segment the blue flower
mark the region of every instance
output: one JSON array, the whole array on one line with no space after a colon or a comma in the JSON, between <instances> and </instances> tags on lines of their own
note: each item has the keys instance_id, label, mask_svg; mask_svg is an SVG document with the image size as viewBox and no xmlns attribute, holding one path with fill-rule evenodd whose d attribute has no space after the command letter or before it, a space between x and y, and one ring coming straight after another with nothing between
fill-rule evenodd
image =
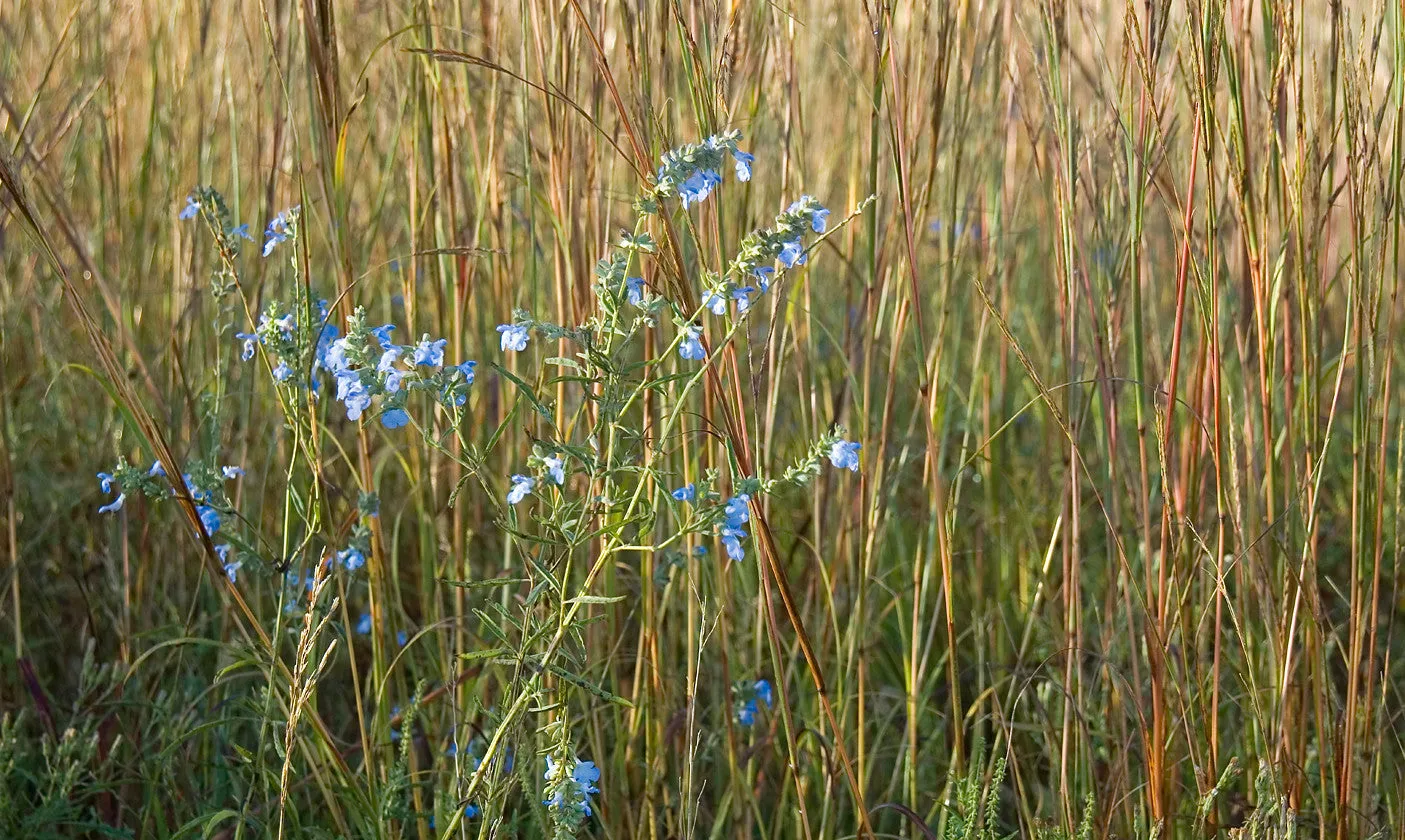
<instances>
[{"instance_id":1,"label":"blue flower","mask_svg":"<svg viewBox=\"0 0 1405 840\"><path fill-rule=\"evenodd\" d=\"M570 812L578 809L581 816L590 816L592 812L590 801L590 796L600 791L595 784L600 778L600 772L593 762L571 759L569 776L565 776L563 764L558 762L551 756L546 756L547 769L543 777L549 781L548 788L552 795L542 803L561 812Z\"/></svg>"},{"instance_id":2,"label":"blue flower","mask_svg":"<svg viewBox=\"0 0 1405 840\"><path fill-rule=\"evenodd\" d=\"M393 408L382 413L381 420L383 426L388 429L398 429L408 424L410 420L408 413L403 408Z\"/></svg>"},{"instance_id":3,"label":"blue flower","mask_svg":"<svg viewBox=\"0 0 1405 840\"><path fill-rule=\"evenodd\" d=\"M392 346L389 335L396 327L392 324L385 324L371 329L370 332L377 340L380 345L383 349L390 349Z\"/></svg>"},{"instance_id":4,"label":"blue flower","mask_svg":"<svg viewBox=\"0 0 1405 840\"><path fill-rule=\"evenodd\" d=\"M757 698L763 701L768 709L773 708L773 698L771 685L766 679L756 680L753 686L753 689Z\"/></svg>"},{"instance_id":5,"label":"blue flower","mask_svg":"<svg viewBox=\"0 0 1405 840\"><path fill-rule=\"evenodd\" d=\"M159 460L155 460L148 472L148 477L165 477L167 474L165 468Z\"/></svg>"},{"instance_id":6,"label":"blue flower","mask_svg":"<svg viewBox=\"0 0 1405 840\"><path fill-rule=\"evenodd\" d=\"M355 627L355 632L360 635L369 635L372 628L371 615L368 613L363 613L360 617Z\"/></svg>"},{"instance_id":7,"label":"blue flower","mask_svg":"<svg viewBox=\"0 0 1405 840\"><path fill-rule=\"evenodd\" d=\"M543 463L547 468L552 480L558 485L563 485L565 480L564 462L564 458L558 455L554 455L543 458Z\"/></svg>"},{"instance_id":8,"label":"blue flower","mask_svg":"<svg viewBox=\"0 0 1405 840\"><path fill-rule=\"evenodd\" d=\"M829 456L833 465L838 468L846 468L856 472L859 468L858 453L861 447L861 443L842 440L837 440L831 445Z\"/></svg>"},{"instance_id":9,"label":"blue flower","mask_svg":"<svg viewBox=\"0 0 1405 840\"><path fill-rule=\"evenodd\" d=\"M341 563L347 572L353 572L362 567L365 563L365 557L362 551L353 545L336 553L336 560Z\"/></svg>"},{"instance_id":10,"label":"blue flower","mask_svg":"<svg viewBox=\"0 0 1405 840\"><path fill-rule=\"evenodd\" d=\"M699 340L701 335L701 329L696 326L688 326L683 329L684 340L679 347L679 356L686 360L702 360L706 358L706 352Z\"/></svg>"},{"instance_id":11,"label":"blue flower","mask_svg":"<svg viewBox=\"0 0 1405 840\"><path fill-rule=\"evenodd\" d=\"M643 303L643 297L644 281L642 277L630 277L626 278L627 302L636 307L642 307Z\"/></svg>"},{"instance_id":12,"label":"blue flower","mask_svg":"<svg viewBox=\"0 0 1405 840\"><path fill-rule=\"evenodd\" d=\"M447 339L430 340L426 335L413 350L412 361L416 366L441 366L443 362L444 349L447 343Z\"/></svg>"},{"instance_id":13,"label":"blue flower","mask_svg":"<svg viewBox=\"0 0 1405 840\"><path fill-rule=\"evenodd\" d=\"M674 499L681 502L693 502L696 497L696 489L695 484L690 483L685 486L673 490L671 494Z\"/></svg>"},{"instance_id":14,"label":"blue flower","mask_svg":"<svg viewBox=\"0 0 1405 840\"><path fill-rule=\"evenodd\" d=\"M744 313L749 309L751 302L749 295L756 290L752 287L748 286L734 289L730 292L731 296L736 303L738 313Z\"/></svg>"},{"instance_id":15,"label":"blue flower","mask_svg":"<svg viewBox=\"0 0 1405 840\"><path fill-rule=\"evenodd\" d=\"M290 237L290 229L289 224L291 215L296 212L297 207L281 212L268 223L265 233L266 240L263 249L263 257L269 256L278 244L288 241Z\"/></svg>"},{"instance_id":16,"label":"blue flower","mask_svg":"<svg viewBox=\"0 0 1405 840\"><path fill-rule=\"evenodd\" d=\"M464 809L464 815L466 819L473 819L479 816L480 810L478 807L472 804L467 804Z\"/></svg>"},{"instance_id":17,"label":"blue flower","mask_svg":"<svg viewBox=\"0 0 1405 840\"><path fill-rule=\"evenodd\" d=\"M709 196L712 190L722 182L721 176L714 170L708 169L701 169L695 171L687 177L678 189L682 204L685 210L692 204L701 202Z\"/></svg>"},{"instance_id":18,"label":"blue flower","mask_svg":"<svg viewBox=\"0 0 1405 840\"><path fill-rule=\"evenodd\" d=\"M755 159L754 155L735 149L732 153L735 164L735 173L738 180L743 182L750 181L752 170L751 166Z\"/></svg>"},{"instance_id":19,"label":"blue flower","mask_svg":"<svg viewBox=\"0 0 1405 840\"><path fill-rule=\"evenodd\" d=\"M346 356L346 338L335 338L329 342L321 356L321 365L334 374L339 375L349 370L349 362Z\"/></svg>"},{"instance_id":20,"label":"blue flower","mask_svg":"<svg viewBox=\"0 0 1405 840\"><path fill-rule=\"evenodd\" d=\"M187 202L184 208L179 212L178 217L181 220L188 220L196 217L200 211L200 204L196 199L193 193L187 197Z\"/></svg>"},{"instance_id":21,"label":"blue flower","mask_svg":"<svg viewBox=\"0 0 1405 840\"><path fill-rule=\"evenodd\" d=\"M759 712L758 700L764 703L767 709L773 708L772 690L769 682L763 679L755 682L750 688L750 696L737 711L737 720L740 725L749 727L754 724L756 716Z\"/></svg>"},{"instance_id":22,"label":"blue flower","mask_svg":"<svg viewBox=\"0 0 1405 840\"><path fill-rule=\"evenodd\" d=\"M231 237L240 237L249 241L253 241L253 237L249 234L249 225L246 223L231 228L226 234Z\"/></svg>"},{"instance_id":23,"label":"blue flower","mask_svg":"<svg viewBox=\"0 0 1405 840\"><path fill-rule=\"evenodd\" d=\"M392 369L386 373L384 380L383 388L386 393L391 394L397 393L400 390L402 382L406 374L402 371L397 369Z\"/></svg>"},{"instance_id":24,"label":"blue flower","mask_svg":"<svg viewBox=\"0 0 1405 840\"><path fill-rule=\"evenodd\" d=\"M455 366L464 379L467 384L472 385L475 379L475 369L478 362L470 360Z\"/></svg>"},{"instance_id":25,"label":"blue flower","mask_svg":"<svg viewBox=\"0 0 1405 840\"><path fill-rule=\"evenodd\" d=\"M198 516L207 533L212 535L220 530L222 522L219 512L214 508L208 505L198 505L197 510Z\"/></svg>"},{"instance_id":26,"label":"blue flower","mask_svg":"<svg viewBox=\"0 0 1405 840\"><path fill-rule=\"evenodd\" d=\"M525 350L530 336L527 325L517 324L502 324L497 326L497 331L501 333L501 350L519 352Z\"/></svg>"},{"instance_id":27,"label":"blue flower","mask_svg":"<svg viewBox=\"0 0 1405 840\"><path fill-rule=\"evenodd\" d=\"M521 501L531 492L535 485L536 481L533 477L519 474L514 474L511 478L512 485L506 498L509 504L516 505Z\"/></svg>"},{"instance_id":28,"label":"blue flower","mask_svg":"<svg viewBox=\"0 0 1405 840\"><path fill-rule=\"evenodd\" d=\"M287 365L285 361L280 360L279 364L273 369L272 374L277 381L284 382L293 377L295 372L291 367Z\"/></svg>"},{"instance_id":29,"label":"blue flower","mask_svg":"<svg viewBox=\"0 0 1405 840\"><path fill-rule=\"evenodd\" d=\"M240 333L235 335L236 339L241 339L243 343L241 355L241 360L246 361L250 360L253 356L255 352L255 344L262 341L256 333Z\"/></svg>"},{"instance_id":30,"label":"blue flower","mask_svg":"<svg viewBox=\"0 0 1405 840\"><path fill-rule=\"evenodd\" d=\"M316 363L322 367L333 372L337 369L332 366L329 356L333 345L338 340L339 330L334 324L324 324L320 330L315 352ZM344 367L345 361L343 347L341 358Z\"/></svg>"},{"instance_id":31,"label":"blue flower","mask_svg":"<svg viewBox=\"0 0 1405 840\"><path fill-rule=\"evenodd\" d=\"M726 297L712 290L707 290L704 294L701 301L702 306L708 309L715 315L722 315L726 314L727 301Z\"/></svg>"},{"instance_id":32,"label":"blue flower","mask_svg":"<svg viewBox=\"0 0 1405 840\"><path fill-rule=\"evenodd\" d=\"M749 521L749 510L748 503L750 499L749 494L740 494L729 499L724 508L724 513L727 524L733 527L739 527Z\"/></svg>"},{"instance_id":33,"label":"blue flower","mask_svg":"<svg viewBox=\"0 0 1405 840\"><path fill-rule=\"evenodd\" d=\"M827 224L827 219L831 211L821 206L817 206L811 213L811 220L812 228L815 233L822 233L826 230Z\"/></svg>"},{"instance_id":34,"label":"blue flower","mask_svg":"<svg viewBox=\"0 0 1405 840\"><path fill-rule=\"evenodd\" d=\"M200 502L205 501L209 495L208 491L203 490L196 486L191 475L187 473L182 475L182 480L189 490L193 499ZM174 487L172 489L172 495L178 494Z\"/></svg>"},{"instance_id":35,"label":"blue flower","mask_svg":"<svg viewBox=\"0 0 1405 840\"><path fill-rule=\"evenodd\" d=\"M403 630L397 631L396 638L398 646L404 647L407 643L409 638L407 631Z\"/></svg>"},{"instance_id":36,"label":"blue flower","mask_svg":"<svg viewBox=\"0 0 1405 840\"><path fill-rule=\"evenodd\" d=\"M100 486L103 493L111 493L114 477L110 474L103 472L96 473L96 475L100 482Z\"/></svg>"},{"instance_id":37,"label":"blue flower","mask_svg":"<svg viewBox=\"0 0 1405 840\"><path fill-rule=\"evenodd\" d=\"M226 480L232 480L245 475L245 470L238 466L227 465L222 468L221 473Z\"/></svg>"},{"instance_id":38,"label":"blue flower","mask_svg":"<svg viewBox=\"0 0 1405 840\"><path fill-rule=\"evenodd\" d=\"M338 386L337 398L346 404L348 419L353 421L358 420L363 412L371 405L372 395L362 382L358 373L348 369L343 369L337 373Z\"/></svg>"},{"instance_id":39,"label":"blue flower","mask_svg":"<svg viewBox=\"0 0 1405 840\"><path fill-rule=\"evenodd\" d=\"M764 266L758 265L752 269L752 275L757 278L757 287L763 294L769 290L770 280L774 273L774 268L770 266Z\"/></svg>"},{"instance_id":40,"label":"blue flower","mask_svg":"<svg viewBox=\"0 0 1405 840\"><path fill-rule=\"evenodd\" d=\"M734 561L739 561L745 558L745 551L740 540L748 536L746 532L738 527L724 526L721 530L721 536L728 558Z\"/></svg>"},{"instance_id":41,"label":"blue flower","mask_svg":"<svg viewBox=\"0 0 1405 840\"><path fill-rule=\"evenodd\" d=\"M121 510L125 501L125 494L121 493L116 499L109 503L98 508L98 513L111 513Z\"/></svg>"},{"instance_id":42,"label":"blue flower","mask_svg":"<svg viewBox=\"0 0 1405 840\"><path fill-rule=\"evenodd\" d=\"M591 794L600 792L594 783L600 779L601 775L600 771L592 761L578 762L572 772L572 776L583 794Z\"/></svg>"},{"instance_id":43,"label":"blue flower","mask_svg":"<svg viewBox=\"0 0 1405 840\"><path fill-rule=\"evenodd\" d=\"M222 544L214 547L216 552L222 565L224 571L230 583L237 583L237 572L242 568L242 561L236 559L233 561L229 561L229 554L231 550L231 546L227 544Z\"/></svg>"},{"instance_id":44,"label":"blue flower","mask_svg":"<svg viewBox=\"0 0 1405 840\"><path fill-rule=\"evenodd\" d=\"M779 253L778 258L788 269L798 265L803 265L806 261L805 251L798 236L796 238L784 243Z\"/></svg>"},{"instance_id":45,"label":"blue flower","mask_svg":"<svg viewBox=\"0 0 1405 840\"><path fill-rule=\"evenodd\" d=\"M386 373L395 369L395 365L403 351L402 348L392 345L384 350L377 364L377 371L381 373Z\"/></svg>"}]
</instances>

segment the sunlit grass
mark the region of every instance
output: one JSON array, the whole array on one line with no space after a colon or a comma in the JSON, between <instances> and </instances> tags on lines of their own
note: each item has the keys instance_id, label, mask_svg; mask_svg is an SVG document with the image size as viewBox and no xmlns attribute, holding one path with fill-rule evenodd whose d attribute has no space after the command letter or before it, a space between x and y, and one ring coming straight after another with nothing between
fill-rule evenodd
<instances>
[{"instance_id":1,"label":"sunlit grass","mask_svg":"<svg viewBox=\"0 0 1405 840\"><path fill-rule=\"evenodd\" d=\"M1065 837L1395 837L1402 815L1400 530L1404 463L1397 360L1404 38L1400 10L1381 3L918 3L804 3L134 4L28 1L1 6L0 462L6 680L0 683L0 836L450 837L582 834L613 838ZM297 315L287 360L312 359L322 300L341 333L358 307L406 346L442 337L443 366L398 362L422 389L381 394L352 422L331 378L314 401L268 339L245 361L242 338L275 300ZM765 254L781 270L745 320L710 313L712 280L803 194L832 211L798 254ZM667 151L733 130L755 159L744 183L730 154L706 200L641 206ZM565 824L545 801L570 788L571 752L600 770L590 815ZM111 514L96 478L122 458L144 485ZM737 562L718 528L739 525L728 500L753 496ZM601 305L596 262L622 258L616 303ZM268 222L296 205L296 233L262 254ZM203 507L223 516L219 540L201 537ZM193 219L178 218L194 187L208 192Z\"/></svg>"}]
</instances>

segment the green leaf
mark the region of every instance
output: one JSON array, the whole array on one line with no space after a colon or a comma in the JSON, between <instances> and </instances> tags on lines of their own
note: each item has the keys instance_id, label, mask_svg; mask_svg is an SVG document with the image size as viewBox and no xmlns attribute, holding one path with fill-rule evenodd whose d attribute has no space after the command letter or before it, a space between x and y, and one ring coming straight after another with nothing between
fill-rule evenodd
<instances>
[{"instance_id":1,"label":"green leaf","mask_svg":"<svg viewBox=\"0 0 1405 840\"><path fill-rule=\"evenodd\" d=\"M496 578L468 581L455 580L440 578L440 582L451 586L468 589L493 588L506 585L528 582L527 578L515 578L502 577Z\"/></svg>"}]
</instances>

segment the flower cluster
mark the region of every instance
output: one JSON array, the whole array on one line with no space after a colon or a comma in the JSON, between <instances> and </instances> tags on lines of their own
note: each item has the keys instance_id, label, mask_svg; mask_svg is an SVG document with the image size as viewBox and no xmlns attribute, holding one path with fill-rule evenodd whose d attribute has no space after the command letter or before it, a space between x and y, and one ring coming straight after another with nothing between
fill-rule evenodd
<instances>
[{"instance_id":1,"label":"flower cluster","mask_svg":"<svg viewBox=\"0 0 1405 840\"><path fill-rule=\"evenodd\" d=\"M767 680L761 679L749 684L743 682L734 687L734 717L741 726L749 727L754 724L762 703L768 710L773 708L772 687Z\"/></svg>"},{"instance_id":2,"label":"flower cluster","mask_svg":"<svg viewBox=\"0 0 1405 840\"><path fill-rule=\"evenodd\" d=\"M787 470L781 480L785 483L799 486L806 484L819 474L824 459L828 458L831 464L836 468L857 472L859 468L859 452L862 447L861 443L847 440L845 430L841 427L837 427L812 444L806 454Z\"/></svg>"},{"instance_id":3,"label":"flower cluster","mask_svg":"<svg viewBox=\"0 0 1405 840\"><path fill-rule=\"evenodd\" d=\"M238 255L240 239L252 241L248 224L238 224L233 220L232 215L220 194L210 187L196 187L187 196L185 206L178 212L178 219L185 221L203 217L218 240L220 247L231 255Z\"/></svg>"},{"instance_id":4,"label":"flower cluster","mask_svg":"<svg viewBox=\"0 0 1405 840\"><path fill-rule=\"evenodd\" d=\"M529 459L529 466L535 468L536 475L515 474L510 477L511 486L505 499L513 506L519 503L531 493L540 481L549 481L558 486L564 485L566 480L566 455L561 452L550 452L539 445Z\"/></svg>"},{"instance_id":5,"label":"flower cluster","mask_svg":"<svg viewBox=\"0 0 1405 840\"><path fill-rule=\"evenodd\" d=\"M600 779L600 772L592 762L579 760L575 755L562 753L559 757L550 755L546 756L545 787L547 798L543 800L558 830L557 836L574 836L585 819L593 813L590 796L600 791L595 783Z\"/></svg>"},{"instance_id":6,"label":"flower cluster","mask_svg":"<svg viewBox=\"0 0 1405 840\"><path fill-rule=\"evenodd\" d=\"M702 305L715 315L725 315L729 304L735 305L737 315L746 312L754 302L752 295L763 294L768 291L775 275L775 263L779 262L784 270L805 264L808 253L804 239L809 233L819 234L826 230L829 211L810 195L803 195L777 217L772 228L754 231L744 238L735 257L723 275L709 275L702 296Z\"/></svg>"},{"instance_id":7,"label":"flower cluster","mask_svg":"<svg viewBox=\"0 0 1405 840\"><path fill-rule=\"evenodd\" d=\"M265 232L265 242L263 247L262 254L265 258L269 256L278 244L297 238L297 224L300 217L300 206L295 206L281 212L268 223Z\"/></svg>"},{"instance_id":8,"label":"flower cluster","mask_svg":"<svg viewBox=\"0 0 1405 840\"><path fill-rule=\"evenodd\" d=\"M749 505L752 496L748 493L740 493L730 498L726 503L723 510L723 523L718 530L728 557L734 561L741 561L745 556L745 550L741 542L748 534L744 527L750 520Z\"/></svg>"},{"instance_id":9,"label":"flower cluster","mask_svg":"<svg viewBox=\"0 0 1405 840\"><path fill-rule=\"evenodd\" d=\"M301 329L297 311L287 311L276 301L269 304L253 333L236 333L236 338L243 342L241 359L252 359L258 345L263 345L273 365L273 377L281 383L294 383L298 370L310 366L315 375L306 383L314 393L321 389L315 372L326 371L336 384L335 397L344 404L349 420L358 420L378 396L381 400L380 421L389 430L408 425L410 418L405 406L409 391L421 390L433 393L437 401L450 408L464 405L475 376L476 362L469 360L456 365L445 365L446 339L431 339L427 334L413 345L397 345L390 340L395 325L368 326L364 311L359 309L348 319L346 336L341 336L336 326L326 323L329 313L325 300L316 301L316 341L310 349L312 358L309 366L305 361L313 329Z\"/></svg>"},{"instance_id":10,"label":"flower cluster","mask_svg":"<svg viewBox=\"0 0 1405 840\"><path fill-rule=\"evenodd\" d=\"M311 329L303 329L303 321L315 321L321 331L319 347L336 334L336 327L329 325L322 326L329 314L326 300L317 300L316 313L304 318L298 307L289 307L278 301L272 301L267 304L253 332L236 332L235 338L241 342L241 359L247 361L253 358L259 345L263 346L271 364L273 377L281 384L294 385L298 370L307 368L304 362L304 347ZM306 382L315 392L318 387L317 381Z\"/></svg>"},{"instance_id":11,"label":"flower cluster","mask_svg":"<svg viewBox=\"0 0 1405 840\"><path fill-rule=\"evenodd\" d=\"M658 197L679 196L685 211L690 205L703 202L722 181L720 171L730 159L737 179L744 182L750 179L754 156L737 148L742 133L732 130L708 138L700 143L685 144L664 154L657 172L653 195Z\"/></svg>"},{"instance_id":12,"label":"flower cluster","mask_svg":"<svg viewBox=\"0 0 1405 840\"><path fill-rule=\"evenodd\" d=\"M110 495L116 493L116 497L98 508L98 513L112 513L122 509L129 493L139 493L157 502L176 496L177 491L162 463L158 459L146 471L133 466L120 458L112 473L100 472L96 474L102 493ZM182 475L183 481L196 505L197 516L208 536L212 537L222 529L223 521L220 509L228 506L222 483L235 480L246 474L240 466L228 465L217 468L203 463L195 463L189 472ZM243 562L238 559L230 560L232 548L228 543L214 546L224 570L231 583L235 581Z\"/></svg>"}]
</instances>

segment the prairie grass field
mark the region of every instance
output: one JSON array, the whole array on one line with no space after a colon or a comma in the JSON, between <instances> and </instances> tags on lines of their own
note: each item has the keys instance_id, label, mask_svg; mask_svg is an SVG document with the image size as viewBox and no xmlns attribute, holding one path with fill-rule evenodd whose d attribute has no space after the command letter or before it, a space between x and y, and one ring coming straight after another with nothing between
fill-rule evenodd
<instances>
[{"instance_id":1,"label":"prairie grass field","mask_svg":"<svg viewBox=\"0 0 1405 840\"><path fill-rule=\"evenodd\" d=\"M1405 415L1401 205L1405 176L1405 4L1380 0L772 0L0 0L0 838L586 838L629 840L1405 838Z\"/></svg>"}]
</instances>

